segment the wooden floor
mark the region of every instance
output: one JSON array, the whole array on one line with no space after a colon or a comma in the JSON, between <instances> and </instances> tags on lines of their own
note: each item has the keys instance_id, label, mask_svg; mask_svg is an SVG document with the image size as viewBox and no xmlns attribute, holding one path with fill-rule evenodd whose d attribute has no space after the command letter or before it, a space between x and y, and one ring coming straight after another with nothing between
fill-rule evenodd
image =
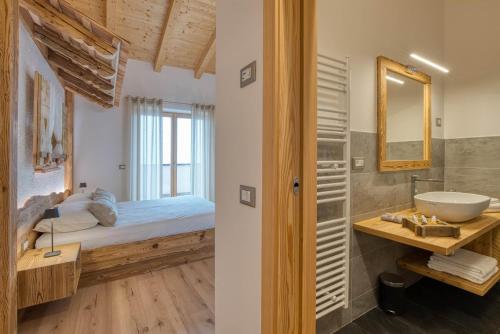
<instances>
[{"instance_id":1,"label":"wooden floor","mask_svg":"<svg viewBox=\"0 0 500 334\"><path fill-rule=\"evenodd\" d=\"M478 296L448 285L429 279L424 279L406 290L407 308L405 313L400 316L389 315L377 308L372 310L337 332L337 334L397 334L404 333L409 334L413 333L418 334L500 334L500 284L496 285L490 292L483 297Z\"/></svg>"},{"instance_id":2,"label":"wooden floor","mask_svg":"<svg viewBox=\"0 0 500 334\"><path fill-rule=\"evenodd\" d=\"M30 308L23 315L19 325L19 333L40 334L44 333L79 334L177 333L194 333L207 334L214 333L214 258L162 270L82 288L78 292L73 298Z\"/></svg>"}]
</instances>

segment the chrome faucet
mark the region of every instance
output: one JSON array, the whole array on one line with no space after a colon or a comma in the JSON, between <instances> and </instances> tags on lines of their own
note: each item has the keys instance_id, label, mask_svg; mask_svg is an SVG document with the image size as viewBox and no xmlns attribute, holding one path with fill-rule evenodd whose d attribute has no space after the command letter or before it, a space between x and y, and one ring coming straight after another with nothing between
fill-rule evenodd
<instances>
[{"instance_id":1,"label":"chrome faucet","mask_svg":"<svg viewBox=\"0 0 500 334\"><path fill-rule=\"evenodd\" d=\"M415 208L415 200L414 198L416 194L416 182L427 182L440 183L444 183L444 180L438 179L422 179L417 175L412 175L411 178L411 200L412 208Z\"/></svg>"}]
</instances>

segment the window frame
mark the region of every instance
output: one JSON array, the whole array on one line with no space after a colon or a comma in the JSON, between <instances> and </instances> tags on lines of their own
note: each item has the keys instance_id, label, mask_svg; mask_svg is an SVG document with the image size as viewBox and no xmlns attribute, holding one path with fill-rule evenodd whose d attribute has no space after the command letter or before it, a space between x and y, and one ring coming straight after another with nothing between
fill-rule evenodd
<instances>
[{"instance_id":1,"label":"window frame","mask_svg":"<svg viewBox=\"0 0 500 334\"><path fill-rule=\"evenodd\" d=\"M170 143L171 147L170 152L170 194L164 193L163 184L163 179L161 186L161 197L163 198L190 195L193 193L191 191L187 193L178 193L177 190L177 124L178 126L177 119L191 119L192 122L192 116L190 112L179 112L169 108L164 108L162 115L162 128L163 126L163 120L169 116L171 120ZM163 151L163 146L164 142L162 137L162 153ZM164 166L162 157L162 168Z\"/></svg>"}]
</instances>

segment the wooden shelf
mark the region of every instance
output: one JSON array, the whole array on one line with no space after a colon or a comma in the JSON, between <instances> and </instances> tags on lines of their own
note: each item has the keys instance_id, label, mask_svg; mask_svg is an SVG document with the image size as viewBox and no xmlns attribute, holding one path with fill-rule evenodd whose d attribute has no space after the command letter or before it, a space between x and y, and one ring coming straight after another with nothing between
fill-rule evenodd
<instances>
[{"instance_id":1,"label":"wooden shelf","mask_svg":"<svg viewBox=\"0 0 500 334\"><path fill-rule=\"evenodd\" d=\"M489 213L481 216L468 222L453 225L461 226L461 235L459 238L447 237L423 237L415 236L414 232L402 227L398 224L390 222L382 221L379 217L359 222L353 225L354 229L365 233L415 247L444 255L451 255L457 249L461 248L471 242L497 227L500 226L500 213ZM415 213L411 210L407 210L395 213L401 215L407 215Z\"/></svg>"},{"instance_id":2,"label":"wooden shelf","mask_svg":"<svg viewBox=\"0 0 500 334\"><path fill-rule=\"evenodd\" d=\"M456 287L480 296L484 296L500 279L500 271L498 272L486 282L482 284L478 284L453 275L435 270L427 267L427 263L431 254L427 252L417 252L398 260L399 266L403 268L417 273Z\"/></svg>"}]
</instances>

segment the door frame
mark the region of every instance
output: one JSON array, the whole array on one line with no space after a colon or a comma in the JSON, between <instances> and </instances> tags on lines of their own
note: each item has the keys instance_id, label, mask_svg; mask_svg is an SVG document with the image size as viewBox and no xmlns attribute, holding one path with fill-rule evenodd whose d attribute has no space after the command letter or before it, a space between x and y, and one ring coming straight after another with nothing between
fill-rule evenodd
<instances>
[{"instance_id":1,"label":"door frame","mask_svg":"<svg viewBox=\"0 0 500 334\"><path fill-rule=\"evenodd\" d=\"M317 86L316 82L317 72L316 0L265 0L264 5L264 75L263 164L262 271L262 334L296 333L315 334L316 266L316 237L317 197L316 190L317 144L316 133L317 115L316 104ZM299 192L295 195L293 186L295 176L300 182Z\"/></svg>"},{"instance_id":2,"label":"door frame","mask_svg":"<svg viewBox=\"0 0 500 334\"><path fill-rule=\"evenodd\" d=\"M16 224L17 202L17 177L16 173L17 157L17 142L18 56L18 31L19 27L18 0L4 0L0 5L0 16L2 20L0 24L0 150L0 278L0 333L11 334L17 332L17 270L16 266L17 228Z\"/></svg>"}]
</instances>

